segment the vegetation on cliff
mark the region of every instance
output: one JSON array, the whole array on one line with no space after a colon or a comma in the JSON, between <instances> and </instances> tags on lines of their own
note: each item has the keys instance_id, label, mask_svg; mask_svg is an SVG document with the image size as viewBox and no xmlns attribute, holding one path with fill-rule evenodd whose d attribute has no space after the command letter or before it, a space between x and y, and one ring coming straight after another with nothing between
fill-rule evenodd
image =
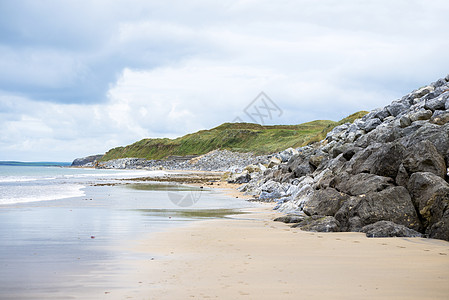
<instances>
[{"instance_id":1,"label":"vegetation on cliff","mask_svg":"<svg viewBox=\"0 0 449 300\"><path fill-rule=\"evenodd\" d=\"M162 138L164 139L144 139L127 146L114 148L110 150L103 156L102 161L121 158L132 157L148 159L163 159L172 155L199 155L204 154L216 149L224 149L241 152L253 152L256 154L266 154L281 151L290 147L299 147L323 139L327 133L337 126L347 122L352 122L356 119L361 117L367 113L366 111L361 111L337 122L326 120L319 120L297 125L285 125L265 126L257 124L247 123L225 123L219 126L209 130L203 130L174 139Z\"/></svg>"}]
</instances>

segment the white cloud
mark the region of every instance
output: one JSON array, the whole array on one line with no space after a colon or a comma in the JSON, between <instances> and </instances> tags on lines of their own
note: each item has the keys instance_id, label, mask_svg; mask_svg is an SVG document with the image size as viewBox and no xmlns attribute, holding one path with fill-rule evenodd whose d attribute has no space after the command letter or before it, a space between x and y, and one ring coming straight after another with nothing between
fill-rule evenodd
<instances>
[{"instance_id":1,"label":"white cloud","mask_svg":"<svg viewBox=\"0 0 449 300\"><path fill-rule=\"evenodd\" d=\"M0 126L7 129L0 139L0 159L65 159L104 151L111 147L127 144L145 137L173 137L245 117L243 110L261 91L265 91L285 113L271 123L293 124L318 119L338 119L358 110L382 106L411 90L449 73L449 60L443 51L449 47L446 29L449 25L447 1L402 0L394 1L373 0L353 1L337 0L265 1L180 1L160 2L144 1L68 2L58 3L42 1L39 5L28 2L1 3L0 16Z\"/></svg>"}]
</instances>

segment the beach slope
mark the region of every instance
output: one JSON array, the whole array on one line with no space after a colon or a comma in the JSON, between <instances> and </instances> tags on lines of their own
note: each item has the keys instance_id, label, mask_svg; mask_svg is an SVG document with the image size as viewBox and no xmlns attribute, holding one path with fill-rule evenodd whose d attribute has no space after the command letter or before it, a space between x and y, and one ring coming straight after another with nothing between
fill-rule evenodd
<instances>
[{"instance_id":1,"label":"beach slope","mask_svg":"<svg viewBox=\"0 0 449 300\"><path fill-rule=\"evenodd\" d=\"M234 219L209 220L167 232L154 234L141 242L137 250L155 257L138 263L135 281L139 281L139 287L132 291L113 291L108 298L132 297L142 299L360 299L448 299L449 292L449 243L445 241L416 238L367 238L361 233L314 233L291 228L284 224L271 221L275 214L267 207L256 213L238 216Z\"/></svg>"}]
</instances>

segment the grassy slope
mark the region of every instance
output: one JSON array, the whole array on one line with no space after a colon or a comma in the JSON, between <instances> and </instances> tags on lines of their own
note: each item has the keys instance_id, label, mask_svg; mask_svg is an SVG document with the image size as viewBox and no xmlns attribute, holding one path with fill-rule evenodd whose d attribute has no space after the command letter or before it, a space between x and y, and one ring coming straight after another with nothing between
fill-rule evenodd
<instances>
[{"instance_id":1,"label":"grassy slope","mask_svg":"<svg viewBox=\"0 0 449 300\"><path fill-rule=\"evenodd\" d=\"M129 157L134 157L150 159L162 159L171 155L201 155L216 149L225 149L242 152L253 152L257 154L267 154L283 150L289 147L299 147L323 139L329 131L336 126L347 122L351 122L367 113L363 111L354 114L338 122L323 120L314 121L298 125L287 125L265 126L249 123L226 123L209 130L204 130L174 139L145 139L124 147L119 147L109 150L102 159L103 161L120 158Z\"/></svg>"}]
</instances>

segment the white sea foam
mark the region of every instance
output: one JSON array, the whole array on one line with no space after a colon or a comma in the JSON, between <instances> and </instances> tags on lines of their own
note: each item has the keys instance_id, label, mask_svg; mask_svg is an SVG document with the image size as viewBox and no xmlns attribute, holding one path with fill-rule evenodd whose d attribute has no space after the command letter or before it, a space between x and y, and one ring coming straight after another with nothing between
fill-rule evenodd
<instances>
[{"instance_id":1,"label":"white sea foam","mask_svg":"<svg viewBox=\"0 0 449 300\"><path fill-rule=\"evenodd\" d=\"M54 200L75 197L81 197L85 195L82 188L93 182L102 182L117 179L133 178L149 176L153 177L158 176L162 176L167 173L163 171L133 170L108 170L86 169L61 168L49 167L20 167L2 166L0 169L0 204L7 204Z\"/></svg>"},{"instance_id":2,"label":"white sea foam","mask_svg":"<svg viewBox=\"0 0 449 300\"><path fill-rule=\"evenodd\" d=\"M56 184L54 185L48 185L42 186L38 185L5 187L0 186L0 204L7 204L22 203L40 201L45 201L63 199L75 197L81 197L85 195L84 191L82 189L86 186L75 184Z\"/></svg>"},{"instance_id":3,"label":"white sea foam","mask_svg":"<svg viewBox=\"0 0 449 300\"><path fill-rule=\"evenodd\" d=\"M38 178L25 176L0 176L0 183L20 182L27 182L34 181L38 180Z\"/></svg>"}]
</instances>

